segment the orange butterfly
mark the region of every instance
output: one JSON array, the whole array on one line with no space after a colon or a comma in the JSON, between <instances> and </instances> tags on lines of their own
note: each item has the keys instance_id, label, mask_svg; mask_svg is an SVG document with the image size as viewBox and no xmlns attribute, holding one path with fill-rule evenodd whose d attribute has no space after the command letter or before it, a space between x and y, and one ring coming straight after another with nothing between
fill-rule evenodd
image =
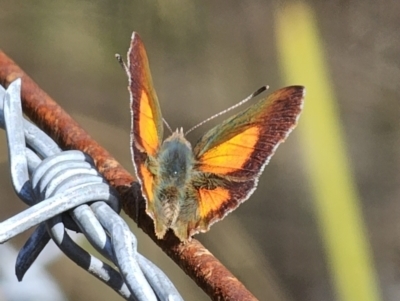
<instances>
[{"instance_id":1,"label":"orange butterfly","mask_svg":"<svg viewBox=\"0 0 400 301\"><path fill-rule=\"evenodd\" d=\"M156 238L163 238L168 229L172 229L176 236L182 241L190 240L192 235L209 230L210 225L220 220L246 200L255 190L260 174L280 143L284 141L296 124L302 109L305 91L303 86L292 86L281 89L243 111L231 117L209 131L199 140L193 149L185 137L182 129L178 129L169 137L163 141L163 122L159 104L153 85L145 49L138 34L133 33L128 56L127 72L129 77L129 88L131 99L132 125L131 138L132 154L137 176L141 184L142 193L147 202L146 212L154 220Z\"/></svg>"}]
</instances>

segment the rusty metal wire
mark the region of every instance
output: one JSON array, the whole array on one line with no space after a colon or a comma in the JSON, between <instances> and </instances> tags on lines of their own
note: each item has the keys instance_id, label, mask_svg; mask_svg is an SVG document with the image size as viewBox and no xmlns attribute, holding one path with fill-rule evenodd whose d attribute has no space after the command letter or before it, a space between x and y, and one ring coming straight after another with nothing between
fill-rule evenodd
<instances>
[{"instance_id":1,"label":"rusty metal wire","mask_svg":"<svg viewBox=\"0 0 400 301\"><path fill-rule=\"evenodd\" d=\"M33 226L40 225L19 252L16 265L16 278L21 279L51 238L70 259L105 283L127 300L183 300L164 273L136 251L136 239L119 215L120 205L117 192L109 186L103 177L98 173L90 156L76 150L62 152L52 140L43 132L23 118L20 98L21 80L17 79L9 85L7 90L0 86L0 126L6 129L12 183L17 194L30 208L0 223L0 244ZM85 251L74 242L66 231L66 227L83 233L96 249L105 257L116 264L118 271Z\"/></svg>"},{"instance_id":2,"label":"rusty metal wire","mask_svg":"<svg viewBox=\"0 0 400 301\"><path fill-rule=\"evenodd\" d=\"M154 234L154 226L152 220L145 212L144 200L141 195L139 185L135 180L113 157L94 140L50 97L2 51L0 51L0 83L7 87L15 78L22 78L22 103L25 114L51 137L64 149L78 149L90 155L94 160L97 168L104 177L120 194L123 209L128 216L137 222L139 227L151 237L155 243L183 269L213 300L237 300L252 301L257 300L236 277L225 268L201 243L194 239L189 243L182 245L170 231L163 240L157 240Z\"/></svg>"}]
</instances>

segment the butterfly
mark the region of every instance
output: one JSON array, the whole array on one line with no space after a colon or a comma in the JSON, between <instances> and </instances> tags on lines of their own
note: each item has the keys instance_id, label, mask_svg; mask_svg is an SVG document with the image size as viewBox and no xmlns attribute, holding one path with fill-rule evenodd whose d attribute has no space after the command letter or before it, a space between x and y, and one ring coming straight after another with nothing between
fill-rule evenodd
<instances>
[{"instance_id":1,"label":"butterfly","mask_svg":"<svg viewBox=\"0 0 400 301\"><path fill-rule=\"evenodd\" d=\"M219 124L202 136L193 148L185 136L181 127L164 140L163 127L163 120L157 96L153 86L147 55L142 41L138 34L134 32L131 41L126 69L129 79L128 89L130 93L132 118L131 141L132 157L137 177L141 185L141 190L146 202L146 213L153 219L156 237L161 240L170 228L182 242L189 241L194 234L208 231L210 226L223 218L251 196L254 191L261 173L280 143L283 142L296 125L303 106L305 88L301 86L293 86L282 88Z\"/></svg>"}]
</instances>

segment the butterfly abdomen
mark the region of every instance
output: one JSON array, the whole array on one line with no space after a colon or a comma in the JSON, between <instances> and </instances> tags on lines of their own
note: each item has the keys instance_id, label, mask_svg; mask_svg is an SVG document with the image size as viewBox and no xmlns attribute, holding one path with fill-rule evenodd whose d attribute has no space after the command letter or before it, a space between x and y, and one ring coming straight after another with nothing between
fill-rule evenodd
<instances>
[{"instance_id":1,"label":"butterfly abdomen","mask_svg":"<svg viewBox=\"0 0 400 301\"><path fill-rule=\"evenodd\" d=\"M168 228L175 222L179 214L179 202L180 194L178 188L175 186L169 186L165 187L161 187L156 194L158 202L156 205L159 212L158 216L163 220L164 225Z\"/></svg>"}]
</instances>

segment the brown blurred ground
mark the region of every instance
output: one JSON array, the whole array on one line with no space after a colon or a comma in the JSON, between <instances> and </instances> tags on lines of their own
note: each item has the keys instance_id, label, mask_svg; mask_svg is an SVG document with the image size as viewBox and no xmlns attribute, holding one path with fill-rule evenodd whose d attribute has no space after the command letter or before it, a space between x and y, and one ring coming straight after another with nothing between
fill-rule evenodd
<instances>
[{"instance_id":1,"label":"brown blurred ground","mask_svg":"<svg viewBox=\"0 0 400 301\"><path fill-rule=\"evenodd\" d=\"M146 45L155 84L164 116L173 128L180 126L187 128L237 102L266 83L274 90L282 85L277 63L273 18L274 13L282 3L275 1L207 1L197 2L176 0L147 2L141 1L120 2L110 1L0 1L0 47L10 56L77 120L97 140L132 172L129 145L130 112L128 107L127 78L113 56L116 52L126 55L132 30L139 32ZM400 53L400 2L392 1L387 3L351 1L319 2L309 2L315 9L345 132L348 151L362 203L383 298L391 301L400 300ZM214 225L209 233L197 236L261 300L266 300L266 288L274 287L274 300L329 301L335 298L305 176L301 152L295 131L274 157L262 176L258 189L252 198L222 222ZM118 296L64 257L50 268L71 300L118 300ZM209 300L149 239L132 225L132 229L138 233L141 252L158 264L171 278L187 300ZM14 194L10 184L5 140L1 132L1 187L1 221L24 208ZM188 137L193 142L213 124L207 124ZM18 246L24 241L20 238L10 241Z\"/></svg>"}]
</instances>

